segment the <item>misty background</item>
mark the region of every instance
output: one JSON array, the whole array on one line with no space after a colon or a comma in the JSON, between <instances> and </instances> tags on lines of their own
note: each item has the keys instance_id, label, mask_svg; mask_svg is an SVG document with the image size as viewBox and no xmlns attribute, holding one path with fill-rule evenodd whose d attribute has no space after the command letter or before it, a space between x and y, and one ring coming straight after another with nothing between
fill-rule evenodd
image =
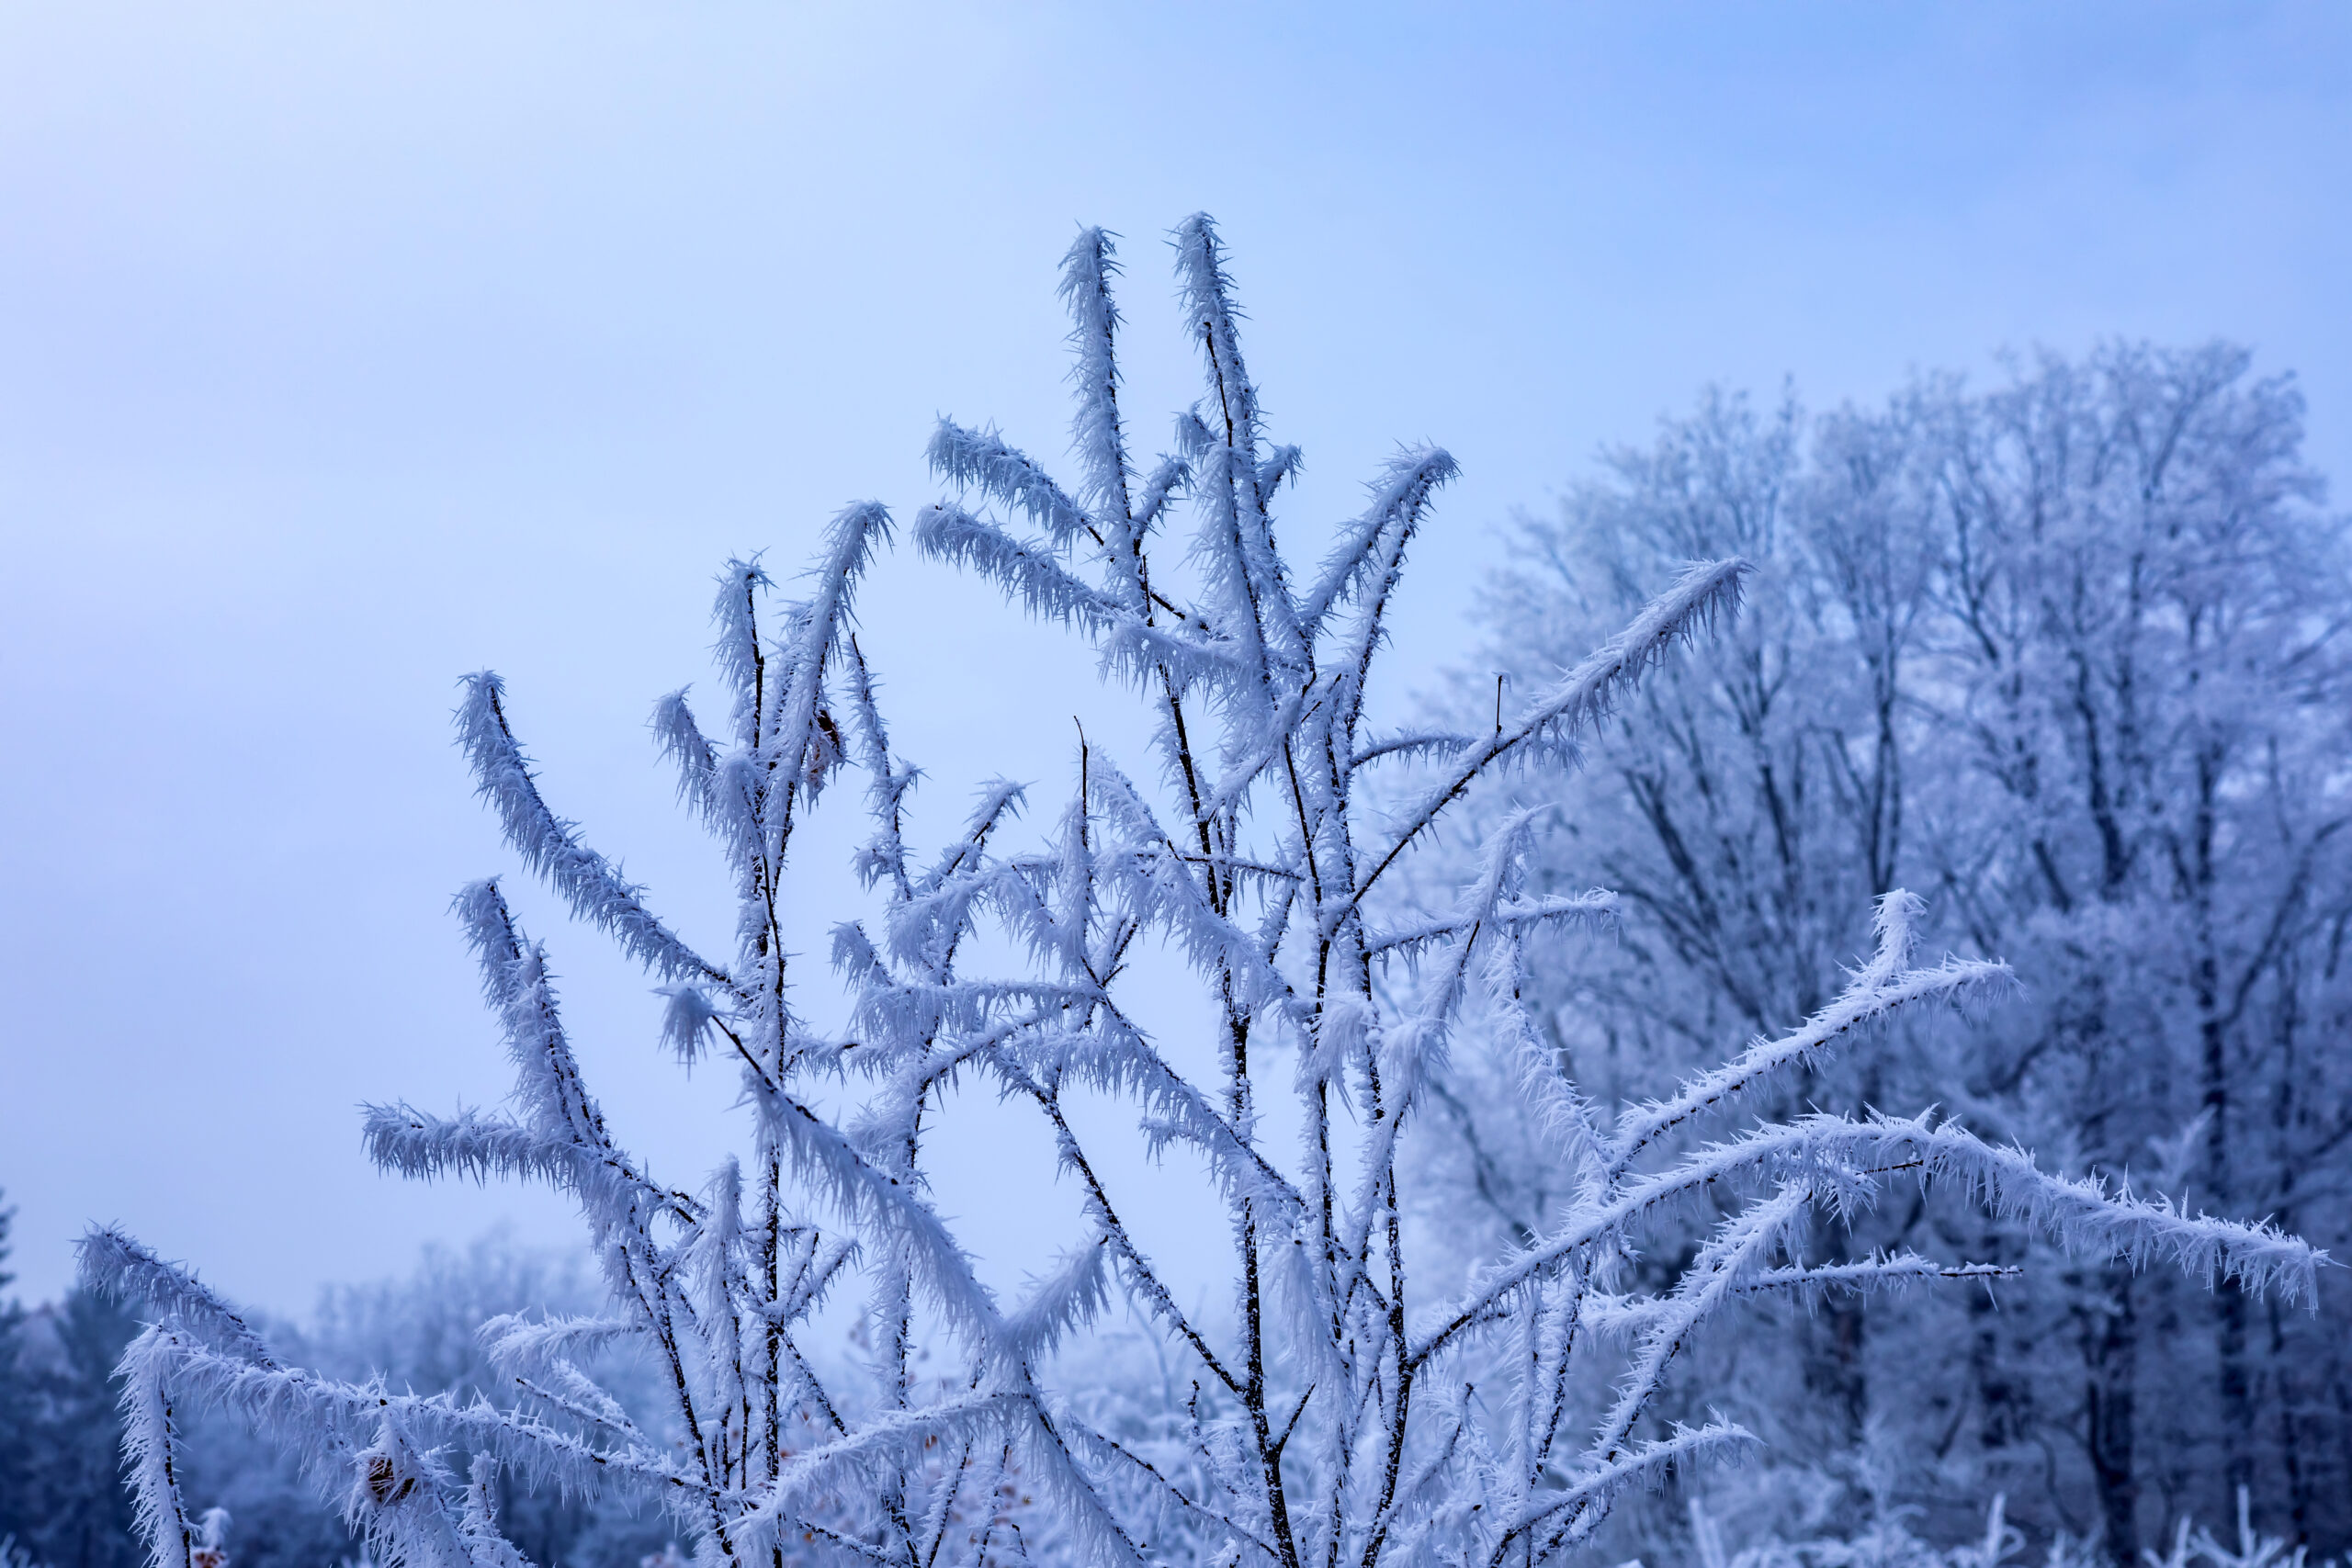
<instances>
[{"instance_id":1,"label":"misty background","mask_svg":"<svg viewBox=\"0 0 2352 1568\"><path fill-rule=\"evenodd\" d=\"M1883 397L1917 366L1996 374L1998 349L2231 337L2303 386L2311 466L2352 473L2351 13L2326 6L1174 7L0 6L0 1160L21 1296L55 1297L86 1222L119 1221L240 1299L298 1310L328 1283L404 1271L430 1238L570 1239L567 1205L523 1188L421 1187L379 1177L357 1145L360 1100L493 1101L508 1076L447 900L462 881L512 867L449 740L457 676L498 668L554 798L694 933L725 929L725 879L673 798L643 724L656 694L707 675L709 574L733 551L792 570L836 507L869 496L906 513L936 494L921 453L935 415L993 421L1032 451L1058 455L1066 419L1053 265L1080 221L1123 231L1138 446L1193 386L1168 321L1163 228L1204 207L1224 223L1271 412L1307 457L1295 526L1344 516L1396 439L1442 441L1463 463L1401 613L1399 656L1430 689L1477 640L1464 615L1514 507L1544 507L1604 443L1639 440L1704 383L1798 388L1815 409ZM1091 661L903 551L865 592L866 648L890 683L900 747L931 770L924 808L947 817L989 775L1034 776L1096 704ZM690 1177L732 1086L714 1071L686 1086L657 1049L646 983L515 878L509 886L554 947L585 1065L612 1117L658 1168ZM1014 1206L969 1205L988 1264L1017 1274L1027 1257Z\"/></svg>"}]
</instances>

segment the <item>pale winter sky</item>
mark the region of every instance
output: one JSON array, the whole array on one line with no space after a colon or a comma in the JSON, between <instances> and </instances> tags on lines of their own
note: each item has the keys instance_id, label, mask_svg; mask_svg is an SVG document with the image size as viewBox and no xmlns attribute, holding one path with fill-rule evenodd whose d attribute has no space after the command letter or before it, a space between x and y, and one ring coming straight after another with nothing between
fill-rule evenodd
<instances>
[{"instance_id":1,"label":"pale winter sky","mask_svg":"<svg viewBox=\"0 0 2352 1568\"><path fill-rule=\"evenodd\" d=\"M494 1100L507 1077L446 902L464 879L512 868L447 743L456 675L496 666L555 799L712 946L728 929L722 878L671 802L643 725L652 697L707 671L708 575L731 550L793 565L827 513L868 495L907 511L935 495L919 456L935 413L983 422L1057 457L1065 421L1053 265L1081 220L1123 231L1140 443L1194 386L1171 321L1163 229L1198 208L1224 221L1277 435L1306 448L1293 537L1355 510L1356 485L1396 438L1438 440L1464 463L1410 599L1396 668L1426 682L1466 643L1470 590L1499 556L1498 525L1715 379L1830 403L1883 397L1915 366L1992 373L1997 348L2230 335L2303 379L2315 462L2352 475L2352 9L2337 5L1565 6L221 5L6 2L0 29L0 1185L17 1207L18 1292L53 1295L87 1220L119 1220L238 1297L299 1310L322 1282L404 1269L421 1241L506 1223L532 1241L569 1234L553 1200L379 1179L357 1146L357 1101ZM1075 713L1115 748L1125 735L1084 657L930 568L897 558L867 591L865 624L936 820L998 773L1061 785ZM673 1180L698 1181L728 1075L681 1081L656 1050L647 983L526 897L566 975L570 1012L609 1113ZM1003 1195L1047 1189L977 1108L942 1183L1002 1279L1051 1240ZM831 911L820 896L804 915L813 958Z\"/></svg>"}]
</instances>

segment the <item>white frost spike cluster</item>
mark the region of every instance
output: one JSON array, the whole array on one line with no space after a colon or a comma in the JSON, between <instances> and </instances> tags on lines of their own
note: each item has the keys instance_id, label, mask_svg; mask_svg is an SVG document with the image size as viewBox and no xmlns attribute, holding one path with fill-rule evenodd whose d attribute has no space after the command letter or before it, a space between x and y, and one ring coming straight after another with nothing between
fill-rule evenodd
<instances>
[{"instance_id":1,"label":"white frost spike cluster","mask_svg":"<svg viewBox=\"0 0 2352 1568\"><path fill-rule=\"evenodd\" d=\"M196 1544L179 1483L179 1460L175 1426L165 1385L171 1364L165 1352L171 1340L162 1328L151 1326L127 1348L119 1371L126 1388L121 1399L126 1464L133 1480L137 1526L149 1543L155 1568L191 1568Z\"/></svg>"},{"instance_id":2,"label":"white frost spike cluster","mask_svg":"<svg viewBox=\"0 0 2352 1568\"><path fill-rule=\"evenodd\" d=\"M1222 243L1203 216L1175 232L1180 295L1204 381L1177 445L1141 482L1125 443L1110 236L1088 230L1066 257L1080 483L1069 489L995 434L942 423L930 456L956 494L920 511L915 545L1091 639L1153 725L1156 773L1080 746L1073 789L1040 834L1013 843L1024 786L990 784L965 829L931 851L906 842L902 807L919 773L893 751L852 618L853 593L892 527L879 504L841 512L795 602L751 561L722 571L716 611L727 726L707 733L681 691L658 703L652 728L732 876L740 913L728 962L702 958L544 801L492 674L467 681L459 737L516 853L659 982L658 1036L675 1054L732 1061L751 1125L696 1194L662 1183L621 1145L580 1076L544 951L485 880L456 901L516 1076L500 1111L369 1110L370 1149L403 1175L545 1179L577 1201L613 1300L599 1318L483 1325L515 1401L504 1406L334 1382L281 1364L217 1296L111 1231L87 1240L85 1269L153 1317L125 1366L142 1521L162 1568L191 1568L170 1422L174 1394L220 1400L288 1439L389 1565L522 1568L493 1507L500 1484L631 1491L665 1509L704 1568L798 1562L974 1565L1001 1560L1317 1568L1547 1562L1592 1535L1617 1495L1748 1442L1734 1425L1665 1425L1656 1406L1684 1348L1758 1293L1847 1292L1999 1272L1904 1253L1815 1267L1806 1239L1898 1181L1953 1180L2078 1249L2177 1264L2300 1299L2317 1259L2300 1241L2041 1173L2028 1156L1920 1115L1726 1126L1730 1106L1892 1010L2002 980L1997 964L1913 961L1914 900L1883 900L1874 954L1817 1016L1611 1121L1568 1077L1526 1000L1532 942L1614 914L1609 894L1534 891L1524 864L1543 813L1510 815L1449 908L1414 910L1390 871L1502 769L1566 758L1644 671L1735 607L1745 570L1736 559L1691 565L1614 637L1510 713L1466 714L1460 730L1368 737L1365 697L1406 558L1454 463L1432 447L1400 451L1308 571L1279 547L1272 502L1298 454L1265 441ZM1433 1070L1463 1050L1500 1052L1554 1135L1568 1196L1522 1246L1461 1280L1430 1278L1403 1214L1398 1146ZM926 1143L951 1084L978 1078L1029 1116L1084 1206L1058 1264L1009 1305L986 1288L929 1186ZM1232 1247L1228 1305L1187 1308L1136 1239L1075 1092L1125 1102L1146 1145L1198 1153ZM855 863L879 908L834 930L834 966L851 993L849 1040L823 1038L798 1014L784 926L792 837L842 768L862 770L871 829ZM1121 1300L1157 1327L1186 1393L1106 1421L1088 1330ZM1186 956L1215 1021L1204 1043L1137 1011L1130 962L1159 947ZM1622 1266L1660 1224L1703 1201L1717 1218L1707 1243L1659 1290L1625 1292ZM870 1357L849 1377L807 1353L811 1313L859 1289ZM660 1371L662 1407L633 1410L590 1375L592 1353L628 1340ZM1171 570L1154 570L1178 499L1197 521Z\"/></svg>"}]
</instances>

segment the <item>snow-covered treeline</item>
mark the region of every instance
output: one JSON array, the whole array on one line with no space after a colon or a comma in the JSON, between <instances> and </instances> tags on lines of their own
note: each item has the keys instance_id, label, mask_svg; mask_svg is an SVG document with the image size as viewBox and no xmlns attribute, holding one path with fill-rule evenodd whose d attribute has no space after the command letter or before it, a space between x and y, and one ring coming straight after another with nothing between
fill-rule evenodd
<instances>
[{"instance_id":1,"label":"snow-covered treeline","mask_svg":"<svg viewBox=\"0 0 2352 1568\"><path fill-rule=\"evenodd\" d=\"M2192 1208L2267 1218L2341 1254L2352 1226L2352 979L2342 964L2352 896L2345 531L2300 459L2300 403L2290 383L2252 379L2242 351L2109 346L2079 362L2043 356L1987 390L1927 377L1882 407L1812 417L1715 393L1521 530L1519 561L1487 603L1490 652L1464 690L1545 679L1675 560L1735 552L1758 565L1742 618L1645 682L1557 792L1564 827L1532 851L1531 887L1613 886L1624 903L1620 939L1542 967L1530 1009L1579 1080L1629 1095L1661 1091L1734 1034L1777 1034L1846 987L1853 907L1898 885L1928 893L1934 940L2015 964L2020 990L1966 1029L1895 1030L1883 1048L1806 1066L1757 1102L1768 1115L1931 1102L1984 1137L2030 1144L2062 1168ZM2261 1516L2333 1551L2352 1539L2352 1297L2331 1269L2315 1315L2240 1288L2051 1253L2029 1228L1962 1202L1895 1201L1823 1240L1826 1261L1918 1245L2024 1269L1993 1290L1831 1303L1742 1340L1683 1406L1756 1413L1848 1494L1938 1505L1947 1524L2006 1489L2013 1519L2130 1544L2187 1512L2224 1518L2245 1485ZM1426 1195L1487 1214L1489 1238L1528 1235L1566 1189L1544 1130L1494 1090L1505 1073L1464 1057L1441 1089ZM1808 1490L1788 1479L1747 1490L1784 1506Z\"/></svg>"},{"instance_id":2,"label":"snow-covered treeline","mask_svg":"<svg viewBox=\"0 0 2352 1568\"><path fill-rule=\"evenodd\" d=\"M288 1445L385 1562L422 1568L521 1568L498 1504L517 1484L658 1506L705 1567L790 1562L1376 1564L1550 1562L1589 1542L1624 1491L1749 1452L1753 1432L1691 1406L1690 1354L1766 1300L1837 1303L1871 1289L1976 1289L2011 1266L1970 1244L1836 1253L1846 1223L1875 1203L1950 1190L2087 1267L2165 1265L2291 1309L2311 1298L2318 1258L2286 1232L2042 1169L2022 1148L1916 1104L1745 1119L1884 1021L2007 985L1995 959L1921 956L1919 900L1885 886L1837 912L1866 956L1804 1011L1611 1109L1564 1066L1534 1001L1533 944L1613 916L1615 894L1533 882L1548 815L1502 812L1449 875L1442 847L1490 784L1548 773L1659 671L1734 620L1748 565L1731 552L1661 569L1617 624L1542 677L1405 735L1370 729L1364 709L1404 564L1453 461L1437 448L1400 449L1351 517L1298 552L1278 543L1279 500L1299 456L1265 431L1223 246L1205 216L1172 233L1182 333L1199 348L1203 389L1156 459L1134 452L1120 390L1111 239L1089 231L1064 262L1076 397L1071 483L990 432L943 423L930 450L947 496L899 515L873 502L841 511L793 598L753 562L726 568L716 602L722 703L659 702L654 728L739 898L731 944L695 947L565 818L525 750L529 700L485 671L467 682L458 738L517 857L661 984L648 1045L731 1066L742 1089L743 1140L690 1182L650 1170L626 1147L578 1069L545 946L488 880L456 900L516 1076L507 1104L444 1117L402 1104L371 1109L365 1134L379 1163L408 1177L546 1180L576 1198L608 1300L592 1314L494 1318L481 1330L502 1397L410 1392L300 1366L196 1277L111 1228L84 1242L85 1278L137 1303L150 1324L123 1359L128 1453L157 1568L199 1568L181 1424L190 1404L230 1408ZM1088 641L1151 725L1150 754L1040 756L1041 780L996 786L944 843L910 842L906 806L922 775L891 745L874 650L854 636L853 606L899 537ZM964 1080L1017 1105L1086 1205L1061 1263L1014 1300L986 1288L927 1176L926 1141ZM1515 1238L1470 1259L1408 1232L1415 1178L1405 1143L1456 1055L1503 1063L1557 1185ZM1128 1224L1100 1140L1070 1111L1082 1095L1124 1102L1136 1140L1204 1164L1231 1254L1221 1311L1180 1300ZM834 929L831 966L852 1000L842 1030L818 1029L784 934L796 833L850 795L870 823L856 863L874 897ZM1114 1297L1149 1322L1173 1368L1161 1397L1106 1408L1083 1355ZM1161 946L1187 965L1202 1006L1155 1017L1131 972ZM856 1303L871 1354L845 1372L809 1351L831 1301ZM657 1369L650 1399L596 1379L594 1357L627 1345Z\"/></svg>"}]
</instances>

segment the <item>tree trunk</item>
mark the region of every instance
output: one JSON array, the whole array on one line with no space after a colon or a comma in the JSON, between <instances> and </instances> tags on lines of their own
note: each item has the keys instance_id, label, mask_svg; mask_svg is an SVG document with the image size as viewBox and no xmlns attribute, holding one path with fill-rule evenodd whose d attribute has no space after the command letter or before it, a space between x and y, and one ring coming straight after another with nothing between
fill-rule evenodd
<instances>
[{"instance_id":1,"label":"tree trunk","mask_svg":"<svg viewBox=\"0 0 2352 1568\"><path fill-rule=\"evenodd\" d=\"M2135 1468L2136 1391L2139 1341L2134 1278L2128 1269L2109 1268L2100 1274L2107 1299L2086 1325L2083 1343L2088 1375L2086 1387L2087 1450L2096 1480L2105 1542L2109 1560L2125 1568L2133 1562L2138 1540L2138 1480Z\"/></svg>"}]
</instances>

